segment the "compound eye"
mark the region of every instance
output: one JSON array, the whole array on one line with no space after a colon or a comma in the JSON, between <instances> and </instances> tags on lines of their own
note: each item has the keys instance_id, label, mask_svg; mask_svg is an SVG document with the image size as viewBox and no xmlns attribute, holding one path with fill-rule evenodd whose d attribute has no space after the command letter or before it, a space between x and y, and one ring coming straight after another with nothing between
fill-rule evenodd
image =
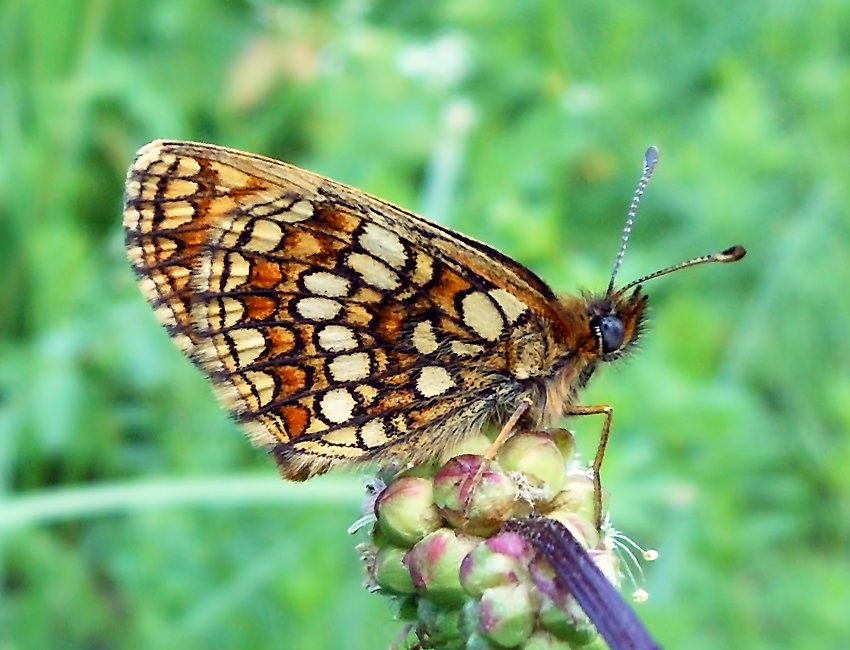
<instances>
[{"instance_id":1,"label":"compound eye","mask_svg":"<svg viewBox=\"0 0 850 650\"><path fill-rule=\"evenodd\" d=\"M623 322L619 317L611 315L603 316L598 324L601 340L603 354L611 353L618 350L623 344L625 336L625 327Z\"/></svg>"}]
</instances>

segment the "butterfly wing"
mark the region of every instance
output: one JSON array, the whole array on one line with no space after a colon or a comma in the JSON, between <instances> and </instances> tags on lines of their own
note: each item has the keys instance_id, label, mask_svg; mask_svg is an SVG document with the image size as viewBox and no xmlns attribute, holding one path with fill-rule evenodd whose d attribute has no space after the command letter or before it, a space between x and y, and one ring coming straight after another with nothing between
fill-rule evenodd
<instances>
[{"instance_id":1,"label":"butterfly wing","mask_svg":"<svg viewBox=\"0 0 850 650\"><path fill-rule=\"evenodd\" d=\"M139 151L127 177L124 217L127 252L142 291L178 347L208 374L221 401L247 428L256 442L272 446L283 475L300 480L348 461L401 459L419 462L432 459L501 409L512 409L531 367L543 372L544 359L512 359L518 349L543 356L543 336L553 321L554 294L536 275L495 250L364 193L278 161L210 145L157 140ZM528 336L540 338L537 346L528 344ZM527 337L520 349L516 336Z\"/></svg>"}]
</instances>

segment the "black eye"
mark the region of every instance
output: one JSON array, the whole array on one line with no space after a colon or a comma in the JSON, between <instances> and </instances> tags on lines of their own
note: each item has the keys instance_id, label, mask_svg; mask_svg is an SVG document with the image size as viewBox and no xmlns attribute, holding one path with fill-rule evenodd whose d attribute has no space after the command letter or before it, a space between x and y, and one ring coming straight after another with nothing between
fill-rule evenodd
<instances>
[{"instance_id":1,"label":"black eye","mask_svg":"<svg viewBox=\"0 0 850 650\"><path fill-rule=\"evenodd\" d=\"M623 345L625 334L625 327L622 321L618 316L608 315L601 318L598 325L601 338L603 355L615 351Z\"/></svg>"}]
</instances>

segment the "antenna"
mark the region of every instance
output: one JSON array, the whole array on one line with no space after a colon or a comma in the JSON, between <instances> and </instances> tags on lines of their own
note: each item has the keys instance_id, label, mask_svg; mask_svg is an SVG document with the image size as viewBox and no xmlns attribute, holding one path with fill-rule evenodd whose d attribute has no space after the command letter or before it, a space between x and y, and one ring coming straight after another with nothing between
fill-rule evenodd
<instances>
[{"instance_id":1,"label":"antenna","mask_svg":"<svg viewBox=\"0 0 850 650\"><path fill-rule=\"evenodd\" d=\"M658 151L656 147L652 146L646 151L642 176L633 197L622 236L620 246L607 290L606 295L610 296L613 291L615 279L624 257L637 209L644 191L657 166L658 158Z\"/></svg>"},{"instance_id":2,"label":"antenna","mask_svg":"<svg viewBox=\"0 0 850 650\"><path fill-rule=\"evenodd\" d=\"M743 246L735 245L721 252L695 258L652 273L628 284L616 292L615 297L619 297L623 295L630 289L647 281L684 269L708 263L720 262L723 263L730 263L738 261L746 255L746 250Z\"/></svg>"}]
</instances>

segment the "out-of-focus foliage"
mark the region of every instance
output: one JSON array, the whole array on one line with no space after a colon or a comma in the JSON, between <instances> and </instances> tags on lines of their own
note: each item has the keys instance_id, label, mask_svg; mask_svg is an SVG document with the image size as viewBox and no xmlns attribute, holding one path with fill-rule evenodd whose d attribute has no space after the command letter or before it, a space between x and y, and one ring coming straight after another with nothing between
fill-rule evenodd
<instances>
[{"instance_id":1,"label":"out-of-focus foliage","mask_svg":"<svg viewBox=\"0 0 850 650\"><path fill-rule=\"evenodd\" d=\"M204 380L170 343L136 289L122 251L120 203L124 173L137 147L154 138L200 139L285 159L417 210L499 248L532 268L562 292L604 288L645 147L661 147L660 169L648 190L621 275L623 281L685 258L741 242L751 254L732 267L704 267L648 284L654 319L640 353L595 380L584 401L611 403L617 410L604 475L618 528L662 556L645 568L650 601L638 612L667 648L835 648L850 640L850 298L850 5L844 1L646 2L445 0L425 3L357 0L290 3L246 0L6 1L0 4L0 649L186 648L237 649L386 648L401 631L381 602L362 591L360 562L345 528L359 515L355 498L320 499L321 482L305 484L272 504L261 495L229 500L229 480L275 474L271 461L249 446L217 405ZM189 478L210 488L186 503L159 498ZM586 455L592 452L601 422L576 423ZM100 512L95 497L128 488L133 497Z\"/></svg>"}]
</instances>

